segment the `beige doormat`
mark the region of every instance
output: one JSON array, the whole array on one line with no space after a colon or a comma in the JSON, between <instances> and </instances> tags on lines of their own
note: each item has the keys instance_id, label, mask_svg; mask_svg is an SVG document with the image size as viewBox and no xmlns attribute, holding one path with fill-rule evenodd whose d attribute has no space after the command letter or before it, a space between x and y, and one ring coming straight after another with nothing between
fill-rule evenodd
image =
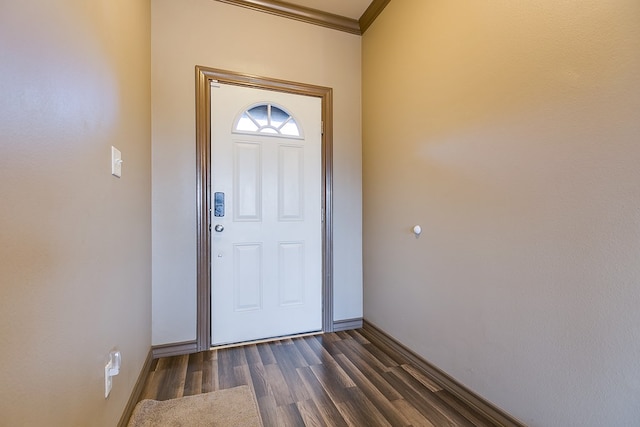
<instances>
[{"instance_id":1,"label":"beige doormat","mask_svg":"<svg viewBox=\"0 0 640 427\"><path fill-rule=\"evenodd\" d=\"M261 419L252 393L248 385L164 401L144 400L137 404L128 424L128 427L203 427L218 426L233 427L237 426L248 427L262 427Z\"/></svg>"}]
</instances>

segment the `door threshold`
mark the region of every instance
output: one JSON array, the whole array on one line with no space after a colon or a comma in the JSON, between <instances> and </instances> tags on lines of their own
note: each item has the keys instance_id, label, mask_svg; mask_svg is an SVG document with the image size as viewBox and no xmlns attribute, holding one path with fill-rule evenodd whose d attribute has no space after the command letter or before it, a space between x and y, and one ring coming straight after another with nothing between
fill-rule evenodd
<instances>
[{"instance_id":1,"label":"door threshold","mask_svg":"<svg viewBox=\"0 0 640 427\"><path fill-rule=\"evenodd\" d=\"M267 338L248 341L233 343L217 345L212 345L209 350L215 350L231 348L249 345L259 344L282 340L320 335L324 333L323 331L314 331L316 332L311 332L289 335L280 336Z\"/></svg>"}]
</instances>

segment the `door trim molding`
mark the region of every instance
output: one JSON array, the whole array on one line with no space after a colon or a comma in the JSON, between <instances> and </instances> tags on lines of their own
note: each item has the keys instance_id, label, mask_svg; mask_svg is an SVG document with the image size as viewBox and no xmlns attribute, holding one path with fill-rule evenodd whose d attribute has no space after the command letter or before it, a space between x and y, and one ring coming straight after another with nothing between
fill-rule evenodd
<instances>
[{"instance_id":1,"label":"door trim molding","mask_svg":"<svg viewBox=\"0 0 640 427\"><path fill-rule=\"evenodd\" d=\"M333 92L332 88L276 79L200 66L196 66L196 209L197 293L197 326L196 335L197 351L205 351L211 347L211 233L210 229L211 211L211 161L210 140L211 136L210 119L211 81L227 84L283 92L321 98L321 119L323 123L322 146L322 206L324 210L322 254L322 324L323 332L332 332L334 328L333 317L333 151Z\"/></svg>"}]
</instances>

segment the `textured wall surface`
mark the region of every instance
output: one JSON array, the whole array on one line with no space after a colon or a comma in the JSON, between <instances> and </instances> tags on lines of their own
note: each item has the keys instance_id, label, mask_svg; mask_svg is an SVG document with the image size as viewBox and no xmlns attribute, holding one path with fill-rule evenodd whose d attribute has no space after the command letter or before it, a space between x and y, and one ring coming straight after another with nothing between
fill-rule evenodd
<instances>
[{"instance_id":1,"label":"textured wall surface","mask_svg":"<svg viewBox=\"0 0 640 427\"><path fill-rule=\"evenodd\" d=\"M116 426L139 374L151 344L151 253L150 2L121 0L90 2L63 0L52 2L29 0L17 2L0 1L0 349L0 424L8 426ZM115 378L111 397L104 399L104 367L110 350L121 350L123 363L121 373ZM118 179L110 175L111 145L120 148L124 161L123 177Z\"/></svg>"},{"instance_id":2,"label":"textured wall surface","mask_svg":"<svg viewBox=\"0 0 640 427\"><path fill-rule=\"evenodd\" d=\"M362 317L361 173L361 37L209 0L153 0L152 7L153 188L153 345L194 340L196 335L196 324L195 99L195 65L198 65L334 88L334 320Z\"/></svg>"},{"instance_id":3,"label":"textured wall surface","mask_svg":"<svg viewBox=\"0 0 640 427\"><path fill-rule=\"evenodd\" d=\"M467 2L436 0L393 0L363 38L363 160L365 317L476 392L532 426L632 426L640 420L640 167L640 3L636 1L591 1ZM422 237L415 239L410 230L417 223L423 227Z\"/></svg>"}]
</instances>

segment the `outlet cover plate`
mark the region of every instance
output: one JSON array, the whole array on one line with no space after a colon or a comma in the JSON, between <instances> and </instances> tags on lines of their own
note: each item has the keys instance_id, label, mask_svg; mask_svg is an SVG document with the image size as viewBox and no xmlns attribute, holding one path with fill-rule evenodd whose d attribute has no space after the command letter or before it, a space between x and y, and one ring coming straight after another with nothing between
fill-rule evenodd
<instances>
[{"instance_id":1,"label":"outlet cover plate","mask_svg":"<svg viewBox=\"0 0 640 427\"><path fill-rule=\"evenodd\" d=\"M112 363L110 362L105 365L104 373L105 377L105 399L108 398L112 388L112 385L113 377L108 373L112 366Z\"/></svg>"},{"instance_id":2,"label":"outlet cover plate","mask_svg":"<svg viewBox=\"0 0 640 427\"><path fill-rule=\"evenodd\" d=\"M120 178L122 174L122 156L120 150L112 146L111 171L112 175Z\"/></svg>"}]
</instances>

